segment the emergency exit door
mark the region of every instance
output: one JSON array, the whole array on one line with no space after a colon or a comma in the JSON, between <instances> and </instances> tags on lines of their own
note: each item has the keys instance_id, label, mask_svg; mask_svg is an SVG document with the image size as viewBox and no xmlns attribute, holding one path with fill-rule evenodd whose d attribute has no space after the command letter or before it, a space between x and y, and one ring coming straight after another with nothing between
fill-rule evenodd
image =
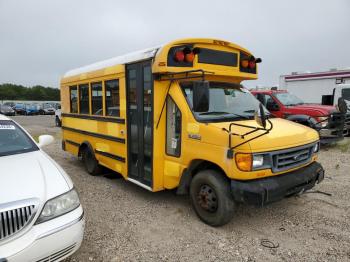
<instances>
[{"instance_id":1,"label":"emergency exit door","mask_svg":"<svg viewBox=\"0 0 350 262\"><path fill-rule=\"evenodd\" d=\"M153 136L153 82L151 68L151 60L137 63L126 65L127 115L128 145L128 177L133 180L138 182L148 187L152 188Z\"/></svg>"}]
</instances>

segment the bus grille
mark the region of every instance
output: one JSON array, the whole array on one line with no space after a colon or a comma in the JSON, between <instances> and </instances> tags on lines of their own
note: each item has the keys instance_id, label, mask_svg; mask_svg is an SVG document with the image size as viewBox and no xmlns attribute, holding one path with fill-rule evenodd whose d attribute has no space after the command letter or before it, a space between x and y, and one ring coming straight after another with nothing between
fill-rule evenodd
<instances>
[{"instance_id":1,"label":"bus grille","mask_svg":"<svg viewBox=\"0 0 350 262\"><path fill-rule=\"evenodd\" d=\"M0 212L0 241L13 235L22 229L30 222L32 218L35 214L35 205L28 205L30 206L19 207L21 208L12 209Z\"/></svg>"},{"instance_id":2,"label":"bus grille","mask_svg":"<svg viewBox=\"0 0 350 262\"><path fill-rule=\"evenodd\" d=\"M297 167L304 164L309 162L311 160L313 147L314 147L314 143L313 145L311 145L295 148L288 149L286 150L276 151L272 153L273 171L274 172L278 172Z\"/></svg>"}]
</instances>

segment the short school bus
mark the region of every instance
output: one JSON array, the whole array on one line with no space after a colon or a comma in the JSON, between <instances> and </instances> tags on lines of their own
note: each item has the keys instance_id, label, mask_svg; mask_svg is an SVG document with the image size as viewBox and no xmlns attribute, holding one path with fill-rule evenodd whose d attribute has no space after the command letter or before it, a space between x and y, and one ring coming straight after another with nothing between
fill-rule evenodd
<instances>
[{"instance_id":1,"label":"short school bus","mask_svg":"<svg viewBox=\"0 0 350 262\"><path fill-rule=\"evenodd\" d=\"M226 41L211 39L183 39L155 48L132 53L69 71L61 80L63 149L77 156L81 156L89 173L98 176L102 166L118 172L126 179L150 191L157 191L176 188L179 194L190 194L191 201L199 218L209 225L218 226L225 224L231 219L237 202L262 205L311 188L323 179L323 168L316 160L319 147L319 138L317 132L309 128L281 119L268 119L268 113L250 93L240 83L244 80L253 80L257 78L257 65L261 60L242 47Z\"/></svg>"}]
</instances>

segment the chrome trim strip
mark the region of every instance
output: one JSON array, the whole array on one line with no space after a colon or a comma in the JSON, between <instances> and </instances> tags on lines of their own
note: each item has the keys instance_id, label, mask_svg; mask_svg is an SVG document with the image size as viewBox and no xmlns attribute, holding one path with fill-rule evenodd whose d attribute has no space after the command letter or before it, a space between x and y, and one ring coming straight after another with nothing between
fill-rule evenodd
<instances>
[{"instance_id":1,"label":"chrome trim strip","mask_svg":"<svg viewBox=\"0 0 350 262\"><path fill-rule=\"evenodd\" d=\"M54 234L67 228L81 221L84 217L84 211L83 211L80 217L64 225L49 231L38 236L36 240L38 240L48 236Z\"/></svg>"},{"instance_id":2,"label":"chrome trim strip","mask_svg":"<svg viewBox=\"0 0 350 262\"><path fill-rule=\"evenodd\" d=\"M127 180L139 186L152 192L153 192L152 188L148 186L143 184L140 182L136 180L131 178L127 178Z\"/></svg>"},{"instance_id":3,"label":"chrome trim strip","mask_svg":"<svg viewBox=\"0 0 350 262\"><path fill-rule=\"evenodd\" d=\"M0 204L0 213L3 212L15 209L22 208L27 206L34 205L36 206L36 210L38 207L40 202L39 199L35 198L31 198L29 199L20 200L16 201L2 204Z\"/></svg>"}]
</instances>

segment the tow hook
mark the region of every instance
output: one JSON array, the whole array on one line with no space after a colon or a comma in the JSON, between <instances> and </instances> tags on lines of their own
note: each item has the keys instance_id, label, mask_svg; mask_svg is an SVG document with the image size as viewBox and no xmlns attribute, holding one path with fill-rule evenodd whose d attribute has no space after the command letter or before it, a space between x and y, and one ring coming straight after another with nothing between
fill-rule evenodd
<instances>
[{"instance_id":1,"label":"tow hook","mask_svg":"<svg viewBox=\"0 0 350 262\"><path fill-rule=\"evenodd\" d=\"M325 175L324 169L320 169L319 171L318 169L317 175L318 173L317 180L318 185L324 178L324 173Z\"/></svg>"}]
</instances>

